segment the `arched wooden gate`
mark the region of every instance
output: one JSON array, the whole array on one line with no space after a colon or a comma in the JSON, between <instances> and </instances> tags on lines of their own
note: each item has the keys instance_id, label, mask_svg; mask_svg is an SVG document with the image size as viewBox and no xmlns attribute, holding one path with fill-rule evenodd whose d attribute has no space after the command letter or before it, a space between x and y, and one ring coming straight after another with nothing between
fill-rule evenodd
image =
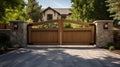
<instances>
[{"instance_id":1,"label":"arched wooden gate","mask_svg":"<svg viewBox=\"0 0 120 67\"><path fill-rule=\"evenodd\" d=\"M28 42L29 44L42 45L85 45L94 44L95 42L95 25L92 23L87 23L75 21L69 20L52 20L48 21L45 21L37 23L33 23L28 25ZM63 23L73 23L79 25L86 26L88 27L82 28L67 28L71 25L67 24L69 25L65 27L64 25L66 25ZM54 25L52 26L56 25L56 27L52 27L48 28L45 27L46 23L49 27L52 23Z\"/></svg>"}]
</instances>

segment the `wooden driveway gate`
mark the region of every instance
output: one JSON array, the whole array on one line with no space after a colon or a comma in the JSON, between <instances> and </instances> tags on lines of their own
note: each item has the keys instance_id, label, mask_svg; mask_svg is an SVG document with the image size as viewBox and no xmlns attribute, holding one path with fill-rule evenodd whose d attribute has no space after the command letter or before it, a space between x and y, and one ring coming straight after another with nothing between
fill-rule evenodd
<instances>
[{"instance_id":1,"label":"wooden driveway gate","mask_svg":"<svg viewBox=\"0 0 120 67\"><path fill-rule=\"evenodd\" d=\"M85 45L94 44L95 42L95 25L92 23L82 23L77 21L67 20L52 20L50 21L45 21L37 23L28 24L28 42L29 44L42 45ZM64 24L63 24L64 22L73 23L79 25L81 25L90 26L86 28L64 28ZM46 23L49 27L51 23L52 24L56 24L57 25L56 28L52 27L53 28L47 28L45 27Z\"/></svg>"}]
</instances>

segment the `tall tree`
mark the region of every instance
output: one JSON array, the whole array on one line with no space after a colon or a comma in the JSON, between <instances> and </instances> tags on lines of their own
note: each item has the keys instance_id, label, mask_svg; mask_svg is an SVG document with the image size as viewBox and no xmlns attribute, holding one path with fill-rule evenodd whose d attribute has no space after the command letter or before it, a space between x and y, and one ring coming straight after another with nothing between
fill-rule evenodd
<instances>
[{"instance_id":1,"label":"tall tree","mask_svg":"<svg viewBox=\"0 0 120 67\"><path fill-rule=\"evenodd\" d=\"M84 22L88 22L96 20L100 20L103 19L101 20L107 19L111 19L109 16L109 12L107 12L107 8L109 7L106 7L106 3L105 0L71 0L72 4L72 8L70 10L72 11L72 15L71 16L73 20L83 21Z\"/></svg>"},{"instance_id":2,"label":"tall tree","mask_svg":"<svg viewBox=\"0 0 120 67\"><path fill-rule=\"evenodd\" d=\"M25 20L25 9L21 9L15 8L17 9L9 9L11 8L5 10L5 16L4 16L2 21L0 22L3 23L9 23L10 20Z\"/></svg>"},{"instance_id":3,"label":"tall tree","mask_svg":"<svg viewBox=\"0 0 120 67\"><path fill-rule=\"evenodd\" d=\"M19 10L23 9L25 5L24 0L0 0L0 24L2 21L3 23L5 19L4 19L6 15L6 10L11 9L11 10L14 9L19 9Z\"/></svg>"},{"instance_id":4,"label":"tall tree","mask_svg":"<svg viewBox=\"0 0 120 67\"><path fill-rule=\"evenodd\" d=\"M111 14L110 17L113 17L114 20L120 20L120 0L109 0L105 1L110 4L106 5L110 7L109 8L108 10Z\"/></svg>"},{"instance_id":5,"label":"tall tree","mask_svg":"<svg viewBox=\"0 0 120 67\"><path fill-rule=\"evenodd\" d=\"M28 0L28 3L26 9L27 19L32 19L34 23L35 22L39 22L37 21L42 20L41 7L43 6L39 6L38 2L35 1L37 0Z\"/></svg>"}]
</instances>

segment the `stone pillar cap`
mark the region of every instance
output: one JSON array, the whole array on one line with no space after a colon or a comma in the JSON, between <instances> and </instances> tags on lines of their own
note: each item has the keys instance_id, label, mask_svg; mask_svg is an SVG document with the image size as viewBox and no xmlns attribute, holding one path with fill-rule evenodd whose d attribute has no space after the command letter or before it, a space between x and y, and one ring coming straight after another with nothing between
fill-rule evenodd
<instances>
[{"instance_id":1,"label":"stone pillar cap","mask_svg":"<svg viewBox=\"0 0 120 67\"><path fill-rule=\"evenodd\" d=\"M102 23L100 22L106 22L110 23L114 21L112 20L97 20L92 23L100 23L98 22Z\"/></svg>"}]
</instances>

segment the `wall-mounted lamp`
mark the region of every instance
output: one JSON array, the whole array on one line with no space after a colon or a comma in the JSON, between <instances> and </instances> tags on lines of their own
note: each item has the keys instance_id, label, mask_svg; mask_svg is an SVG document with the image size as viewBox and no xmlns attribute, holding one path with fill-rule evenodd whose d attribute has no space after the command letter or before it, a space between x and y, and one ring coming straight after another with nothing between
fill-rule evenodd
<instances>
[{"instance_id":1,"label":"wall-mounted lamp","mask_svg":"<svg viewBox=\"0 0 120 67\"><path fill-rule=\"evenodd\" d=\"M18 25L19 24L15 23L13 25L14 30L18 30Z\"/></svg>"},{"instance_id":2,"label":"wall-mounted lamp","mask_svg":"<svg viewBox=\"0 0 120 67\"><path fill-rule=\"evenodd\" d=\"M104 29L108 29L108 23L104 23L103 27Z\"/></svg>"}]
</instances>

